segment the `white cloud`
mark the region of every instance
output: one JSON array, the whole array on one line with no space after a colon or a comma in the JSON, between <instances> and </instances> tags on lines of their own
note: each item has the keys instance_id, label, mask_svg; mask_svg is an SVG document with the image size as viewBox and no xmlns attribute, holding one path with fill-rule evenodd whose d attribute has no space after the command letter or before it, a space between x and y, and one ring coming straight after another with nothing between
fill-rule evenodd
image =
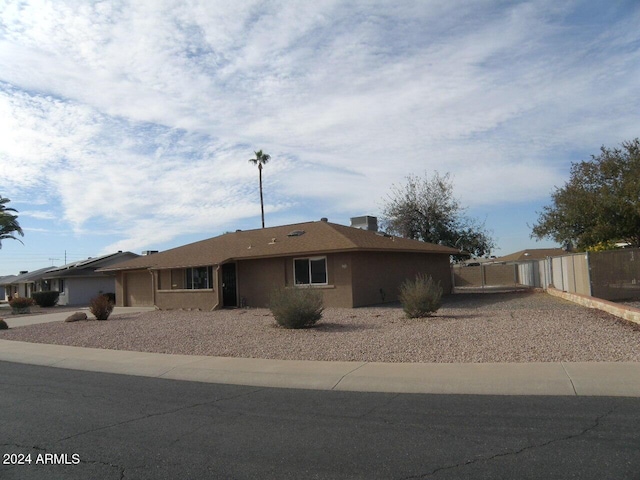
<instances>
[{"instance_id":1,"label":"white cloud","mask_svg":"<svg viewBox=\"0 0 640 480\"><path fill-rule=\"evenodd\" d=\"M23 210L19 212L21 217L30 217L35 219L44 220L54 220L58 217L52 212L44 211L35 211Z\"/></svg>"},{"instance_id":2,"label":"white cloud","mask_svg":"<svg viewBox=\"0 0 640 480\"><path fill-rule=\"evenodd\" d=\"M406 175L440 170L453 172L458 195L470 206L541 200L560 182L574 156L636 136L640 58L637 6L619 17L611 6L606 19L590 4L579 2L526 1L506 6L498 2L294 2L124 1L98 2L0 2L0 131L7 133L0 144L0 189L22 198L40 202L44 196L61 209L55 214L79 233L94 229L117 234L108 248L134 249L169 240L179 234L205 232L255 216L259 211L256 170L246 162L254 149L263 148L274 157L265 169L266 211L299 219L310 203L319 204L326 215L371 212L394 183L401 183ZM573 19L580 11L589 21Z\"/></svg>"}]
</instances>

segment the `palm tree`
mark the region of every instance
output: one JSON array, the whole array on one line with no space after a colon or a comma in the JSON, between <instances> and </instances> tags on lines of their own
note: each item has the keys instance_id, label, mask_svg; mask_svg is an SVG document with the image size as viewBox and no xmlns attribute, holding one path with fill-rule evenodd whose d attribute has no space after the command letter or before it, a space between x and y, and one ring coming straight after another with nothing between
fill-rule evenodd
<instances>
[{"instance_id":1,"label":"palm tree","mask_svg":"<svg viewBox=\"0 0 640 480\"><path fill-rule=\"evenodd\" d=\"M22 244L22 241L16 238L13 234L17 233L21 236L25 236L17 220L17 216L7 212L16 212L16 210L5 206L11 200L0 195L0 249L2 245L2 240L9 239L19 240Z\"/></svg>"},{"instance_id":2,"label":"palm tree","mask_svg":"<svg viewBox=\"0 0 640 480\"><path fill-rule=\"evenodd\" d=\"M255 152L256 158L249 159L249 162L258 165L259 173L260 195L261 206L262 222L262 228L265 228L264 215L263 195L262 184L262 171L263 165L267 163L271 159L270 155L262 152L262 150L258 150L260 151Z\"/></svg>"}]
</instances>

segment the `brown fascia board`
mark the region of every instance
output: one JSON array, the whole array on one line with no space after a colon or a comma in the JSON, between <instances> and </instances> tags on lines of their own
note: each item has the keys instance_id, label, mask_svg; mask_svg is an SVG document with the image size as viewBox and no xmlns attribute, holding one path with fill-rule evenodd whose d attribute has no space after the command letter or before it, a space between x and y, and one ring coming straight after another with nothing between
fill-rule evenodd
<instances>
[{"instance_id":1,"label":"brown fascia board","mask_svg":"<svg viewBox=\"0 0 640 480\"><path fill-rule=\"evenodd\" d=\"M208 266L219 266L232 262L275 258L296 257L321 256L331 254L343 253L364 252L393 253L435 254L446 255L458 254L458 250L454 253L433 250L433 251L402 249L387 250L371 248L359 248L355 247L350 249L345 249L325 250L271 254L263 255L236 257L230 257L218 262L210 263L192 263L177 264L169 266L151 266L146 269L156 271L172 269L189 268ZM132 267L127 270L141 269L144 267Z\"/></svg>"},{"instance_id":2,"label":"brown fascia board","mask_svg":"<svg viewBox=\"0 0 640 480\"><path fill-rule=\"evenodd\" d=\"M99 268L94 271L99 272L108 273L112 272L123 271L138 270L153 269L153 265L136 265L130 266L118 267L118 264L114 264L113 266ZM129 262L127 261L123 261L122 263Z\"/></svg>"}]
</instances>

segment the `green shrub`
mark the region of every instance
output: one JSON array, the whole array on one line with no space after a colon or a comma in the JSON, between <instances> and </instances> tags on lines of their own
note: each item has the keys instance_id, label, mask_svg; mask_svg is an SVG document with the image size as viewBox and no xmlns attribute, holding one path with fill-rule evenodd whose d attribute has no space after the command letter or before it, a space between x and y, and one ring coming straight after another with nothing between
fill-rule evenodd
<instances>
[{"instance_id":1,"label":"green shrub","mask_svg":"<svg viewBox=\"0 0 640 480\"><path fill-rule=\"evenodd\" d=\"M30 313L30 308L34 303L33 299L26 297L14 297L8 302L12 309L12 313L19 314Z\"/></svg>"},{"instance_id":2,"label":"green shrub","mask_svg":"<svg viewBox=\"0 0 640 480\"><path fill-rule=\"evenodd\" d=\"M110 302L109 298L105 295L100 294L90 300L90 304L89 308L91 312L96 318L98 320L107 320L109 316L113 310L114 304Z\"/></svg>"},{"instance_id":3,"label":"green shrub","mask_svg":"<svg viewBox=\"0 0 640 480\"><path fill-rule=\"evenodd\" d=\"M312 326L322 318L323 306L323 300L321 292L310 288L283 288L274 290L270 297L270 309L277 323L284 328L295 329L303 328Z\"/></svg>"},{"instance_id":4,"label":"green shrub","mask_svg":"<svg viewBox=\"0 0 640 480\"><path fill-rule=\"evenodd\" d=\"M404 311L409 318L418 318L427 317L436 312L441 307L441 299L443 291L440 283L433 280L432 277L422 274L418 274L414 281L407 280L400 286L400 300Z\"/></svg>"},{"instance_id":5,"label":"green shrub","mask_svg":"<svg viewBox=\"0 0 640 480\"><path fill-rule=\"evenodd\" d=\"M0 318L0 330L4 330L9 328L9 327L5 320Z\"/></svg>"},{"instance_id":6,"label":"green shrub","mask_svg":"<svg viewBox=\"0 0 640 480\"><path fill-rule=\"evenodd\" d=\"M60 292L56 291L45 291L41 292L34 292L32 295L33 300L41 307L52 307L56 305L58 301Z\"/></svg>"}]
</instances>

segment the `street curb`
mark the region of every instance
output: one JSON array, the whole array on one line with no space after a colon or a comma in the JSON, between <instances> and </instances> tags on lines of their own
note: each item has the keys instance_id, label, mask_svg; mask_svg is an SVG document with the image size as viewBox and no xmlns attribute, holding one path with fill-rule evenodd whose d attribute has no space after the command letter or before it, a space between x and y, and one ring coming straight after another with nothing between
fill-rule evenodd
<instances>
[{"instance_id":1,"label":"street curb","mask_svg":"<svg viewBox=\"0 0 640 480\"><path fill-rule=\"evenodd\" d=\"M198 382L282 388L363 392L382 392L428 394L500 395L607 396L640 397L640 362L567 363L563 362L533 363L470 363L466 364L347 362L276 360L162 354L142 352L111 350L0 340L0 360L4 361L69 369Z\"/></svg>"}]
</instances>

